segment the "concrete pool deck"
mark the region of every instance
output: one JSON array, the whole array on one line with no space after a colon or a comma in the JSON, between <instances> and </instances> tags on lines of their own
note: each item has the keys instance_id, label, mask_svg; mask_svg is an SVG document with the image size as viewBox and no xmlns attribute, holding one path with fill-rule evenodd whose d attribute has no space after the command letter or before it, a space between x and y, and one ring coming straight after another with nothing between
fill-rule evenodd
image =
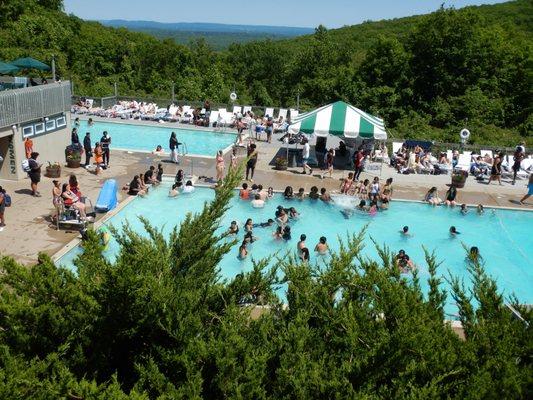
<instances>
[{"instance_id":1,"label":"concrete pool deck","mask_svg":"<svg viewBox=\"0 0 533 400\"><path fill-rule=\"evenodd\" d=\"M79 235L76 231L55 230L49 219L53 212L51 192L52 188L52 179L43 176L39 187L42 197L38 198L30 196L30 183L29 178L19 181L0 180L0 184L12 197L12 206L5 211L6 226L0 233L0 255L10 256L22 263L30 265L36 262L38 253L54 254ZM183 156L180 166L170 163L167 156L159 156L147 153L137 153L111 149L111 168L97 176L83 168L73 169L62 167L61 181L66 182L70 174L75 173L77 177L83 194L95 202L104 181L111 178L117 179L120 188L130 182L133 175L144 172L152 165L162 162L165 174L174 176L180 167L187 174L210 177L215 176L214 158ZM253 182L260 183L266 188L270 186L277 190L281 190L290 185L296 190L302 186L307 193L312 186L324 187L329 191L339 190L340 181L349 171L334 171L333 178L319 179L320 171L316 170L313 176L299 174L301 168L290 168L286 171L277 171L269 164L278 151L281 144L277 139L282 135L274 135L272 144L258 142L259 157ZM458 190L458 201L473 205L481 203L485 206L513 208L533 211L533 197L522 207L517 201L527 192L527 181L521 179L513 187L508 180L501 186L497 184L486 185L469 178L464 188ZM393 177L394 192L393 199L420 200L431 186L437 186L442 197L450 181L450 175L401 175L384 163L382 170L365 172L361 175L362 179L378 176L383 180ZM119 202L129 197L124 191L119 192ZM238 152L239 160L245 159L245 151L241 148ZM164 125L179 128L191 127L174 123ZM230 162L230 155L225 153L226 167ZM98 220L103 214L98 214Z\"/></svg>"}]
</instances>

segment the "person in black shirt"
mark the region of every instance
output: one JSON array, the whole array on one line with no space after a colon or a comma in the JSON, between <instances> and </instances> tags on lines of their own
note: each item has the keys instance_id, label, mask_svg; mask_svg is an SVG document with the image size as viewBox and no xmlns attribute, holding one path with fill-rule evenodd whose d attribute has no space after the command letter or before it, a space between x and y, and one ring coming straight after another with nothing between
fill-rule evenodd
<instances>
[{"instance_id":1,"label":"person in black shirt","mask_svg":"<svg viewBox=\"0 0 533 400\"><path fill-rule=\"evenodd\" d=\"M89 166L90 165L90 161L92 154L92 148L91 143L90 132L87 132L85 136L83 141L83 145L86 157L85 167Z\"/></svg>"},{"instance_id":2,"label":"person in black shirt","mask_svg":"<svg viewBox=\"0 0 533 400\"><path fill-rule=\"evenodd\" d=\"M31 156L28 160L30 170L28 174L31 180L31 187L32 195L36 197L41 197L41 196L37 189L37 186L40 181L41 175L41 164L38 163L37 160L39 153L35 152L31 152Z\"/></svg>"},{"instance_id":3,"label":"person in black shirt","mask_svg":"<svg viewBox=\"0 0 533 400\"><path fill-rule=\"evenodd\" d=\"M171 161L177 164L179 163L178 158L178 147L180 143L178 141L175 132L172 132L169 141L169 145L171 152Z\"/></svg>"},{"instance_id":4,"label":"person in black shirt","mask_svg":"<svg viewBox=\"0 0 533 400\"><path fill-rule=\"evenodd\" d=\"M110 150L111 138L107 131L104 131L101 139L100 142L103 152L103 160L106 167L106 168L110 168L109 167Z\"/></svg>"},{"instance_id":5,"label":"person in black shirt","mask_svg":"<svg viewBox=\"0 0 533 400\"><path fill-rule=\"evenodd\" d=\"M155 167L154 166L150 166L149 170L145 172L144 177L144 183L147 184L156 184L158 183L155 177L154 176Z\"/></svg>"},{"instance_id":6,"label":"person in black shirt","mask_svg":"<svg viewBox=\"0 0 533 400\"><path fill-rule=\"evenodd\" d=\"M76 128L73 128L71 134L71 141L72 145L77 146L81 145L80 144L78 133Z\"/></svg>"},{"instance_id":7,"label":"person in black shirt","mask_svg":"<svg viewBox=\"0 0 533 400\"><path fill-rule=\"evenodd\" d=\"M163 173L163 168L161 163L159 163L157 169L157 175L156 180L161 184L164 171Z\"/></svg>"}]
</instances>

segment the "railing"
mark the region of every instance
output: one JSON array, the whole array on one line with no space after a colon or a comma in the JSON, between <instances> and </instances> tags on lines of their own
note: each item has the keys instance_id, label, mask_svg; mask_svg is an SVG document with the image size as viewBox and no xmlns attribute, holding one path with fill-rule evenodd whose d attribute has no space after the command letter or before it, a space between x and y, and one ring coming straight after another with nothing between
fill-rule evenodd
<instances>
[{"instance_id":1,"label":"railing","mask_svg":"<svg viewBox=\"0 0 533 400\"><path fill-rule=\"evenodd\" d=\"M4 91L0 92L0 128L32 121L52 115L64 112L69 111L71 106L71 89L69 80L64 82L25 88Z\"/></svg>"}]
</instances>

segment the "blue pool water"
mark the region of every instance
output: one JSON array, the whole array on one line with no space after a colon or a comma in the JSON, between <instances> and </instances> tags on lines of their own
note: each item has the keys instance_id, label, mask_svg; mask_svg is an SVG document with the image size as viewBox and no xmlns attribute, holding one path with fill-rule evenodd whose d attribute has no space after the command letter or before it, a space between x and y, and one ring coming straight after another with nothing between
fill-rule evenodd
<instances>
[{"instance_id":1,"label":"blue pool water","mask_svg":"<svg viewBox=\"0 0 533 400\"><path fill-rule=\"evenodd\" d=\"M224 133L191 129L174 128L170 127L147 125L138 125L127 123L99 122L94 122L93 126L89 127L86 121L82 121L78 132L81 141L87 132L91 132L91 136L93 144L101 139L103 131L108 131L112 139L111 149L125 149L133 151L154 151L158 145L162 146L165 152L170 153L169 140L171 132L176 132L178 141L186 145L188 154L216 157L215 156L218 150L223 150L235 142L236 135L232 133ZM179 151L182 152L181 146Z\"/></svg>"},{"instance_id":2,"label":"blue pool water","mask_svg":"<svg viewBox=\"0 0 533 400\"><path fill-rule=\"evenodd\" d=\"M326 204L320 201L283 200L282 195L277 195L262 209L254 209L249 202L233 198L231 207L224 217L220 230L226 230L232 220L238 221L241 228L247 218L252 218L255 224L273 217L277 205L294 206L301 214L300 219L291 223L292 241L286 242L273 240L274 227L254 229L254 235L260 239L249 247L251 257L258 259L277 253L281 258L288 251L295 252L300 234L305 233L307 237L307 246L311 252L311 262L325 262L312 251L320 236L326 236L331 249L336 250L340 247L336 236L346 237L346 233L358 233L364 225L368 224L367 238L373 237L378 244L386 244L394 253L403 248L418 267L422 287L426 290L429 275L424 261L423 244L430 250L436 250L439 260L443 261L438 271L439 275L447 276L452 275L462 277L466 285L470 285L462 242L468 247L477 246L486 263L486 271L497 280L499 287L507 294L514 292L522 303L533 304L533 263L531 257L533 249L533 212L501 210L486 210L485 214L479 215L473 210L462 216L457 208L431 207L424 204L405 202L393 202L390 209L372 217L366 214L355 214L349 219L345 219L337 206ZM204 203L215 196L211 189L199 188L191 195L181 195L176 198L168 198L169 183L165 183L144 198L137 198L105 223L120 227L126 220L136 231L143 231L142 225L136 216L143 215L167 233L183 220L187 211L196 212L201 210ZM241 261L237 259L238 244L221 261L221 272L224 277L232 277L241 272L251 270L251 258ZM74 248L57 262L61 265L72 268L74 258L81 253L80 248ZM377 253L370 240L366 240L364 254L377 259ZM118 249L117 244L111 241L105 255L112 260ZM409 238L402 237L398 231L405 225L409 225L413 236ZM451 314L456 312L451 295L448 295L446 311ZM456 238L450 238L448 230L451 225L455 225L461 234ZM242 228L237 238L242 239L244 234ZM283 287L279 293L283 298ZM443 281L444 288L449 285Z\"/></svg>"}]
</instances>

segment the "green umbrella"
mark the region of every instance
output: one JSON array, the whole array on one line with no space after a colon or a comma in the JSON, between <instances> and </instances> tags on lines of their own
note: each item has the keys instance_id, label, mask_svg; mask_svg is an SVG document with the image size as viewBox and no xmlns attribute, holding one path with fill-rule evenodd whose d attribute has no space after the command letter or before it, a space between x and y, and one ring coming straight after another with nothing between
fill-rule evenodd
<instances>
[{"instance_id":1,"label":"green umbrella","mask_svg":"<svg viewBox=\"0 0 533 400\"><path fill-rule=\"evenodd\" d=\"M14 65L2 62L0 62L0 74L7 74L15 72L17 72L19 69L20 68Z\"/></svg>"},{"instance_id":2,"label":"green umbrella","mask_svg":"<svg viewBox=\"0 0 533 400\"><path fill-rule=\"evenodd\" d=\"M24 69L36 69L45 71L49 71L50 69L51 68L47 65L41 62L30 57L25 57L27 58L20 58L11 62L11 64Z\"/></svg>"}]
</instances>

